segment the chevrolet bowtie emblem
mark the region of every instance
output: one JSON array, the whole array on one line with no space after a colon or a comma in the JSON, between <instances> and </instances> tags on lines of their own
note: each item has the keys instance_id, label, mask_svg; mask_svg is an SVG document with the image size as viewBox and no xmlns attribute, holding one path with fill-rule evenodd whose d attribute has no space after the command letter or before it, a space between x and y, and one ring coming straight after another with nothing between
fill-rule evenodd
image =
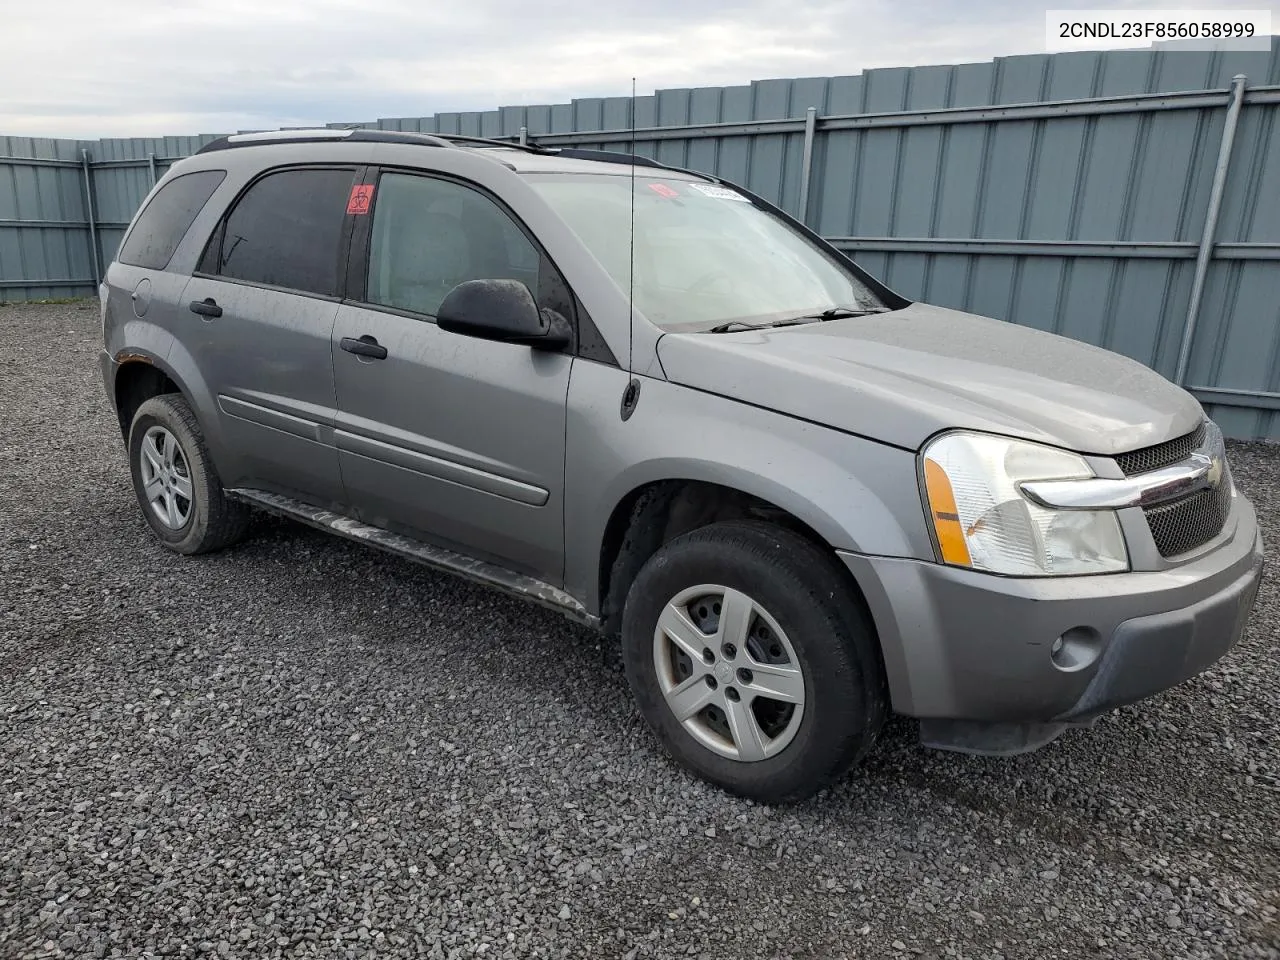
<instances>
[{"instance_id":1,"label":"chevrolet bowtie emblem","mask_svg":"<svg viewBox=\"0 0 1280 960\"><path fill-rule=\"evenodd\" d=\"M1207 470L1203 477L1203 485L1211 489L1216 489L1222 481L1224 470L1224 460L1220 457L1194 453L1191 458L1200 465L1207 466Z\"/></svg>"},{"instance_id":2,"label":"chevrolet bowtie emblem","mask_svg":"<svg viewBox=\"0 0 1280 960\"><path fill-rule=\"evenodd\" d=\"M1224 462L1222 458L1216 457L1212 457L1208 478L1211 488L1216 489L1220 484L1223 478L1224 470Z\"/></svg>"}]
</instances>

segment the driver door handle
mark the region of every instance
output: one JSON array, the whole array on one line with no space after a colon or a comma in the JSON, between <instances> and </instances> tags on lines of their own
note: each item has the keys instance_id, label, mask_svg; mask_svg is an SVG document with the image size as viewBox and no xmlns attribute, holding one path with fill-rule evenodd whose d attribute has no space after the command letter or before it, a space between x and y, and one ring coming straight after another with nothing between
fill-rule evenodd
<instances>
[{"instance_id":1,"label":"driver door handle","mask_svg":"<svg viewBox=\"0 0 1280 960\"><path fill-rule=\"evenodd\" d=\"M364 335L358 338L343 337L339 344L343 350L360 356L378 360L385 359L388 354L387 349L379 344L376 339L370 335Z\"/></svg>"}]
</instances>

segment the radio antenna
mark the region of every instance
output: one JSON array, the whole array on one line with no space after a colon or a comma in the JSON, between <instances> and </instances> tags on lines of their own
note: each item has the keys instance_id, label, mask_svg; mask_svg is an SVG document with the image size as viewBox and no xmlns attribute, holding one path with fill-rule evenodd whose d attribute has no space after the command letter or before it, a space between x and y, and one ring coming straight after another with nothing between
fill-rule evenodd
<instances>
[{"instance_id":1,"label":"radio antenna","mask_svg":"<svg viewBox=\"0 0 1280 960\"><path fill-rule=\"evenodd\" d=\"M633 76L629 114L630 124L630 139L629 154L631 167L630 174L629 274L628 309L628 374L632 373L634 367L633 352L634 334L635 242L635 173L636 169L635 158L636 108L636 80Z\"/></svg>"},{"instance_id":2,"label":"radio antenna","mask_svg":"<svg viewBox=\"0 0 1280 960\"><path fill-rule=\"evenodd\" d=\"M636 131L636 81L633 76L630 106L630 150L629 154L630 174L629 276L628 303L628 344L627 365L628 381L622 396L620 415L623 421L628 421L636 409L641 382L634 374L634 333L635 247L636 171L635 139Z\"/></svg>"}]
</instances>

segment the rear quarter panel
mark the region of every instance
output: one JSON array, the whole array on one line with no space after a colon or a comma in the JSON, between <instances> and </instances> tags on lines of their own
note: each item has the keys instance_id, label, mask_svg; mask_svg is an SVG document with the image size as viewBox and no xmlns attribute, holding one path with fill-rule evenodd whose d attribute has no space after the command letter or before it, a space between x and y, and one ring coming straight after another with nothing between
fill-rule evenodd
<instances>
[{"instance_id":1,"label":"rear quarter panel","mask_svg":"<svg viewBox=\"0 0 1280 960\"><path fill-rule=\"evenodd\" d=\"M159 370L174 382L197 416L207 447L220 475L229 476L234 460L223 441L215 406L216 402L195 360L185 346L174 338L163 326L130 317L106 337L106 352L115 362L109 369L109 375L119 379L130 364L146 364ZM112 382L104 385L114 403L116 384Z\"/></svg>"},{"instance_id":2,"label":"rear quarter panel","mask_svg":"<svg viewBox=\"0 0 1280 960\"><path fill-rule=\"evenodd\" d=\"M147 363L164 372L180 389L199 421L210 453L221 476L235 475L233 458L221 435L215 401L186 342L189 329L198 329L200 318L188 310L184 294L192 273L216 224L237 193L262 165L245 151L229 151L186 158L174 164L152 189L133 217L135 222L149 200L165 183L177 176L203 169L225 170L227 174L193 221L164 271L130 266L113 259L105 276L103 316L104 349L117 363L111 370L117 379L126 363ZM131 296L143 278L150 280L149 305L143 316L137 316ZM115 396L115 383L104 384L110 396Z\"/></svg>"}]
</instances>

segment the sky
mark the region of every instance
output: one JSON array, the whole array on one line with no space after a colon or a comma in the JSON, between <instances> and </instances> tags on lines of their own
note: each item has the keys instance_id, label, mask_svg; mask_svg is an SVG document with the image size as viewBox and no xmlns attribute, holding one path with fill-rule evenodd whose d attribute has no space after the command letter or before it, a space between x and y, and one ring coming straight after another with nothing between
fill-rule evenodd
<instances>
[{"instance_id":1,"label":"sky","mask_svg":"<svg viewBox=\"0 0 1280 960\"><path fill-rule=\"evenodd\" d=\"M641 95L661 88L737 84L774 77L849 75L874 67L971 62L1005 55L1045 52L1045 6L1011 0L651 0L642 3L605 0L6 0L0 28L0 135L91 137L229 132L565 101L575 97L628 95L633 75ZM1122 9L1271 9L1276 33L1280 31L1278 0L1124 1ZM1055 1L1052 9L1108 7L1104 2Z\"/></svg>"}]
</instances>

